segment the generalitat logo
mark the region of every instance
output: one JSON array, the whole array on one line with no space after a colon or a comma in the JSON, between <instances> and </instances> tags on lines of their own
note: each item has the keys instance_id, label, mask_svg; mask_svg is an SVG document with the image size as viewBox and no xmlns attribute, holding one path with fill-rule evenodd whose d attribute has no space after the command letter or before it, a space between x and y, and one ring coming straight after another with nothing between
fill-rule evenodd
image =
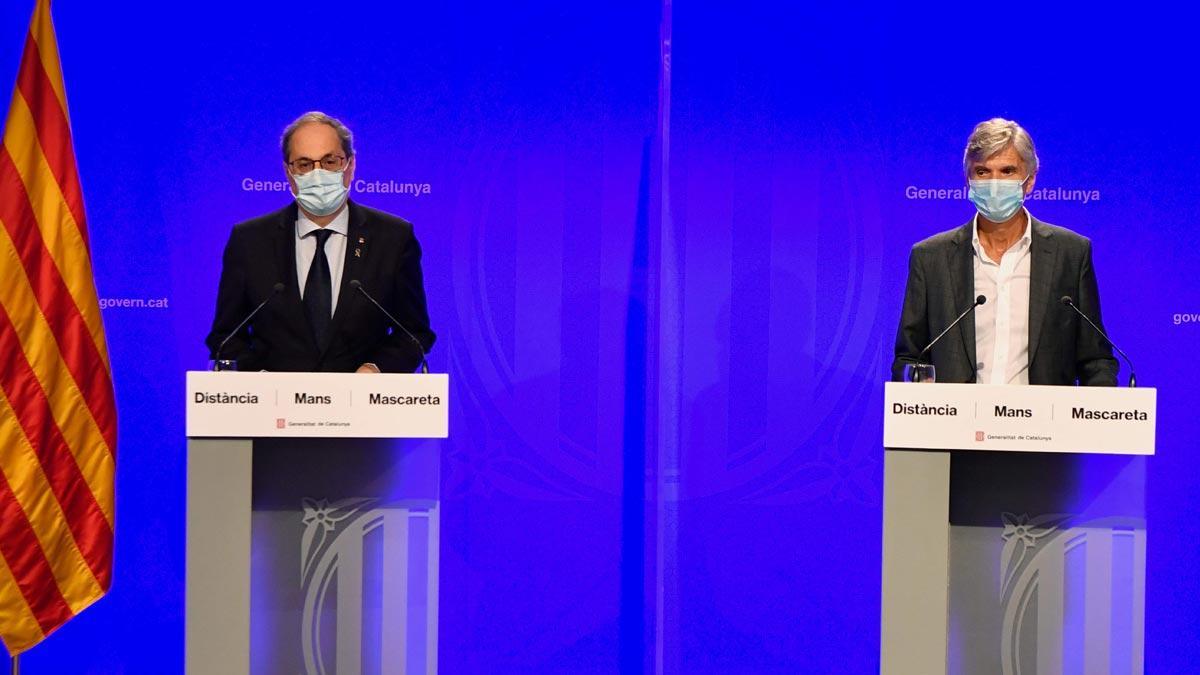
<instances>
[{"instance_id":1,"label":"generalitat logo","mask_svg":"<svg viewBox=\"0 0 1200 675\"><path fill-rule=\"evenodd\" d=\"M975 431L975 438L976 442L981 442L985 440L985 432L981 431Z\"/></svg>"},{"instance_id":2,"label":"generalitat logo","mask_svg":"<svg viewBox=\"0 0 1200 675\"><path fill-rule=\"evenodd\" d=\"M429 182L407 181L392 179L368 180L359 178L354 180L351 187L354 192L365 194L407 195L414 197L418 197L431 194L432 187ZM291 193L291 188L287 180L274 180L249 177L243 177L240 182L241 190L245 192L268 193Z\"/></svg>"},{"instance_id":3,"label":"generalitat logo","mask_svg":"<svg viewBox=\"0 0 1200 675\"><path fill-rule=\"evenodd\" d=\"M1047 201L1072 202L1085 204L1101 201L1101 193L1099 189L1089 188L1038 187L1026 196L1026 202ZM968 186L948 187L943 187L908 185L904 189L904 197L909 200L930 201L962 201L968 199Z\"/></svg>"},{"instance_id":4,"label":"generalitat logo","mask_svg":"<svg viewBox=\"0 0 1200 675\"><path fill-rule=\"evenodd\" d=\"M286 422L285 418L276 418L276 429L284 429L286 426Z\"/></svg>"}]
</instances>

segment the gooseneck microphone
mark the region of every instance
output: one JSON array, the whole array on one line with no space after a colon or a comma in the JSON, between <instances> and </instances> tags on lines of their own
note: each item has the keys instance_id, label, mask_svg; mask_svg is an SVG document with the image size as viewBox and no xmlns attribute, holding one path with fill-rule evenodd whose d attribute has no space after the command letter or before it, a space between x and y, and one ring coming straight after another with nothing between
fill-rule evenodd
<instances>
[{"instance_id":1,"label":"gooseneck microphone","mask_svg":"<svg viewBox=\"0 0 1200 675\"><path fill-rule=\"evenodd\" d=\"M1127 387L1136 388L1136 374L1129 358L1105 333L1105 332L1084 313L1078 308L1070 296L1063 296L1059 301L1064 305L1072 309L1090 325L1093 330L1098 334L1115 350L1124 358L1130 369L1130 374Z\"/></svg>"},{"instance_id":2,"label":"gooseneck microphone","mask_svg":"<svg viewBox=\"0 0 1200 675\"><path fill-rule=\"evenodd\" d=\"M214 354L214 370L218 370L223 350L229 341L245 327L253 317L275 297L285 289L285 284L278 282L273 285L271 294L254 308L219 345Z\"/></svg>"},{"instance_id":3,"label":"gooseneck microphone","mask_svg":"<svg viewBox=\"0 0 1200 675\"><path fill-rule=\"evenodd\" d=\"M926 354L952 329L979 306L985 304L987 300L984 295L978 295L975 299L974 303L966 309L948 326L938 335L922 350L918 356L918 362L922 362Z\"/></svg>"},{"instance_id":4,"label":"gooseneck microphone","mask_svg":"<svg viewBox=\"0 0 1200 675\"><path fill-rule=\"evenodd\" d=\"M416 347L420 355L421 361L420 365L422 373L428 374L429 370L427 361L425 357L425 350L421 342L379 303L368 293L359 280L354 279L349 282L350 287L358 291L387 317L391 322L395 326L405 334L413 343Z\"/></svg>"}]
</instances>

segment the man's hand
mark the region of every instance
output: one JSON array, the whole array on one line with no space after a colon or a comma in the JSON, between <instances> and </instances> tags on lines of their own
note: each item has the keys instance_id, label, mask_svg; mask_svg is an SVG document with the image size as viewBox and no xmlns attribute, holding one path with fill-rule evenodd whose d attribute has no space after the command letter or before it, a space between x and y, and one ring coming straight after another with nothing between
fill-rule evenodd
<instances>
[{"instance_id":1,"label":"man's hand","mask_svg":"<svg viewBox=\"0 0 1200 675\"><path fill-rule=\"evenodd\" d=\"M364 363L357 369L356 373L377 374L381 373L381 371L375 364L371 363Z\"/></svg>"}]
</instances>

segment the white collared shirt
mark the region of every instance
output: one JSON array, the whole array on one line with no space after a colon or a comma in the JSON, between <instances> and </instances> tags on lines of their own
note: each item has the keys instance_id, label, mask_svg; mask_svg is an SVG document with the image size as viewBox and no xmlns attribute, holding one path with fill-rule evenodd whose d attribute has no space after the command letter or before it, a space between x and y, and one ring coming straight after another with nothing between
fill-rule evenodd
<instances>
[{"instance_id":1,"label":"white collared shirt","mask_svg":"<svg viewBox=\"0 0 1200 675\"><path fill-rule=\"evenodd\" d=\"M989 259L978 238L978 213L972 223L972 243L975 255L973 263L975 295L984 295L988 300L975 311L977 382L991 384L1029 384L1029 314L1032 220L1027 210L1023 209L1027 219L1025 230L1021 238L1004 253L1000 261Z\"/></svg>"},{"instance_id":2,"label":"white collared shirt","mask_svg":"<svg viewBox=\"0 0 1200 675\"><path fill-rule=\"evenodd\" d=\"M334 232L328 239L324 247L331 274L332 293L331 314L336 310L343 271L348 233L349 209L346 205L324 229ZM306 236L322 227L307 218L303 211L298 209L298 216L295 229L297 239L295 248L298 285L301 297L303 297L308 273L316 252L316 236Z\"/></svg>"}]
</instances>

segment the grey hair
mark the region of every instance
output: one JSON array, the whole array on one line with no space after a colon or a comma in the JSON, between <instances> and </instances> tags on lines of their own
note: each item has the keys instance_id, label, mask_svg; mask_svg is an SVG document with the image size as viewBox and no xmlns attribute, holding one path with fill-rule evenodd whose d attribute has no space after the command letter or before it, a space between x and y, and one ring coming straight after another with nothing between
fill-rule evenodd
<instances>
[{"instance_id":1,"label":"grey hair","mask_svg":"<svg viewBox=\"0 0 1200 675\"><path fill-rule=\"evenodd\" d=\"M295 132L304 125L314 123L326 124L335 130L340 140L343 151L348 159L354 156L353 143L353 136L350 130L339 120L319 111L311 111L302 115L288 125L283 132L280 143L284 162L289 162L290 142Z\"/></svg>"},{"instance_id":2,"label":"grey hair","mask_svg":"<svg viewBox=\"0 0 1200 675\"><path fill-rule=\"evenodd\" d=\"M964 173L969 174L970 165L974 162L981 162L1010 146L1014 148L1025 163L1029 176L1035 175L1039 167L1039 161L1031 138L1027 131L1014 121L998 118L994 118L977 124L968 139L963 160Z\"/></svg>"}]
</instances>

